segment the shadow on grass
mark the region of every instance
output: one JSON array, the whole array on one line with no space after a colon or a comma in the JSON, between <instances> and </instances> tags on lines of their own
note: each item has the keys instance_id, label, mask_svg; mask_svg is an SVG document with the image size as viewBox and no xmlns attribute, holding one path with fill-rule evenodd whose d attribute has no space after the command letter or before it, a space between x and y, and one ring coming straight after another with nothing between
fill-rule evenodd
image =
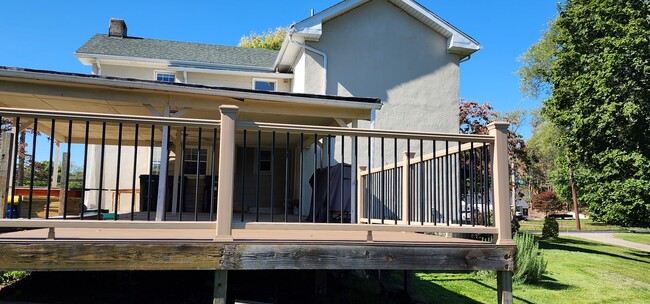
<instances>
[{"instance_id":1,"label":"shadow on grass","mask_svg":"<svg viewBox=\"0 0 650 304\"><path fill-rule=\"evenodd\" d=\"M579 240L571 239L558 238L553 240L540 240L539 245L540 249L560 250L602 255L644 263L650 263L647 259L650 255L649 253L642 253L634 251L635 252L629 251L630 256L621 255L603 251L586 248L579 246L606 247L616 247L611 245ZM639 259L632 257L631 256L643 258L645 259Z\"/></svg>"},{"instance_id":2,"label":"shadow on grass","mask_svg":"<svg viewBox=\"0 0 650 304\"><path fill-rule=\"evenodd\" d=\"M460 278L456 277L452 278L446 277L448 278L437 278L433 279L419 278L416 284L420 285L420 290L427 290L420 294L423 294L429 299L435 301L432 303L467 303L471 304L476 303L482 303L440 286L437 282L445 282L454 281L465 282L467 289L474 288L474 286L470 286L470 284L475 284L479 286L476 288L483 288L491 290L497 295L497 290L496 288L485 283L478 279L472 278ZM573 288L573 286L565 284L559 283L554 279L546 276L544 276L541 283L533 285L549 290L567 290ZM513 298L524 303L534 303L517 296L513 293Z\"/></svg>"}]
</instances>

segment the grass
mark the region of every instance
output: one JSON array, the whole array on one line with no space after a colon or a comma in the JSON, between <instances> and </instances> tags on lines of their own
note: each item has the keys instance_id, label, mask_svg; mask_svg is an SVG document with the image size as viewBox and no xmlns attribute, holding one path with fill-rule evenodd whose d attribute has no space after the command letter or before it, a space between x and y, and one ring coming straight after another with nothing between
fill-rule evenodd
<instances>
[{"instance_id":1,"label":"grass","mask_svg":"<svg viewBox=\"0 0 650 304\"><path fill-rule=\"evenodd\" d=\"M589 219L581 219L580 222L582 231L592 231L615 230L620 230L622 231L631 229L613 225L609 225L601 223L595 222ZM527 221L520 221L520 231L541 231L543 226L543 219L538 220L536 219L532 219ZM560 232L565 231L576 231L576 223L574 219L566 220L558 219L557 221L560 226Z\"/></svg>"},{"instance_id":2,"label":"grass","mask_svg":"<svg viewBox=\"0 0 650 304\"><path fill-rule=\"evenodd\" d=\"M633 242L641 244L650 245L650 234L634 233L617 233L613 235L617 238L632 242Z\"/></svg>"},{"instance_id":3,"label":"grass","mask_svg":"<svg viewBox=\"0 0 650 304\"><path fill-rule=\"evenodd\" d=\"M514 303L647 303L650 298L650 276L646 276L650 269L650 253L616 246L596 243L568 237L550 241L544 240L540 241L540 247L544 252L544 256L548 261L547 273L541 283L536 285L513 284ZM473 273L430 273L417 273L418 279L414 281L416 292L427 298L430 303L493 303L497 301L496 286L496 277Z\"/></svg>"}]
</instances>

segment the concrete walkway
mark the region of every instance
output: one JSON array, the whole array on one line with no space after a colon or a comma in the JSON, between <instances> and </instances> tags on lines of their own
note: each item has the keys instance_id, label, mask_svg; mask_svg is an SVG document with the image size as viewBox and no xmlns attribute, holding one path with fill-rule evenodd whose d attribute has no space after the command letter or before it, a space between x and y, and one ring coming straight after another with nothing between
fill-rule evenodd
<instances>
[{"instance_id":1,"label":"concrete walkway","mask_svg":"<svg viewBox=\"0 0 650 304\"><path fill-rule=\"evenodd\" d=\"M614 233L610 232L560 232L560 236L568 236L580 238L604 243L614 245L626 247L644 251L650 252L650 245L641 244L624 240L614 237Z\"/></svg>"}]
</instances>

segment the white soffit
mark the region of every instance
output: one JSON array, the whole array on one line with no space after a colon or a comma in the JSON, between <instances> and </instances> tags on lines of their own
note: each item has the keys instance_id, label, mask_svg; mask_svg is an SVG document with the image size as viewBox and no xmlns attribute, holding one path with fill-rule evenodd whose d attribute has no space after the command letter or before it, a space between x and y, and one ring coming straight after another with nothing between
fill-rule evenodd
<instances>
[{"instance_id":1,"label":"white soffit","mask_svg":"<svg viewBox=\"0 0 650 304\"><path fill-rule=\"evenodd\" d=\"M393 4L400 8L410 15L444 36L448 38L448 52L465 56L469 55L482 48L480 44L475 40L432 12L413 0L388 0ZM296 34L302 36L306 40L311 40L315 41L319 40L322 33L322 23L341 15L371 0L346 0L335 5L321 12L294 25L293 29Z\"/></svg>"}]
</instances>

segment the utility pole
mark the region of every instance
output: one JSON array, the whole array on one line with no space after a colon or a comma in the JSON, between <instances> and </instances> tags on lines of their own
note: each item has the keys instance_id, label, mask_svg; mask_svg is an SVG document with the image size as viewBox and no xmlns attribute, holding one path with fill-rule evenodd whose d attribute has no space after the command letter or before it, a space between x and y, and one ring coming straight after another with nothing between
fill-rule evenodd
<instances>
[{"instance_id":1,"label":"utility pole","mask_svg":"<svg viewBox=\"0 0 650 304\"><path fill-rule=\"evenodd\" d=\"M567 153L566 155L568 163L568 168L569 174L572 193L573 204L575 217L576 221L576 228L577 230L581 230L580 220L579 216L577 200L574 177L570 159L569 154L567 148Z\"/></svg>"}]
</instances>

